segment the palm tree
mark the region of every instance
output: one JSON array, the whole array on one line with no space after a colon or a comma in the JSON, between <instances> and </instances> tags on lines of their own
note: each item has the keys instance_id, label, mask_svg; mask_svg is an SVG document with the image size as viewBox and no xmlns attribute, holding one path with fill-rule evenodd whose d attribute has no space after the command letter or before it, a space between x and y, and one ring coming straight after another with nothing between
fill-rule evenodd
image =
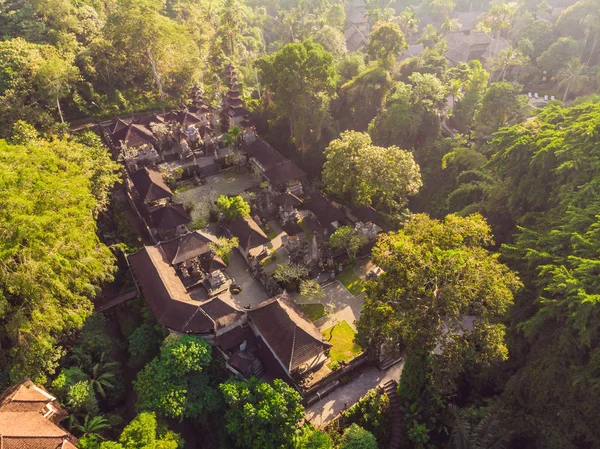
<instances>
[{"instance_id":1,"label":"palm tree","mask_svg":"<svg viewBox=\"0 0 600 449\"><path fill-rule=\"evenodd\" d=\"M225 146L231 148L233 148L234 144L234 140L232 135L228 133L225 133L223 136L222 141Z\"/></svg>"},{"instance_id":2,"label":"palm tree","mask_svg":"<svg viewBox=\"0 0 600 449\"><path fill-rule=\"evenodd\" d=\"M520 49L510 46L498 54L497 57L492 60L491 64L493 71L500 70L501 80L504 81L505 79L506 72L509 67L518 67L522 66L527 63L529 58L522 53Z\"/></svg>"},{"instance_id":3,"label":"palm tree","mask_svg":"<svg viewBox=\"0 0 600 449\"><path fill-rule=\"evenodd\" d=\"M400 26L406 37L406 42L410 42L411 36L418 32L419 26L418 28L419 20L415 11L411 7L407 7L404 11L400 13L399 17L397 19L398 25Z\"/></svg>"},{"instance_id":4,"label":"palm tree","mask_svg":"<svg viewBox=\"0 0 600 449\"><path fill-rule=\"evenodd\" d=\"M443 23L442 22L441 28L444 33L444 37L451 33L458 31L462 28L462 24L457 19L448 17Z\"/></svg>"},{"instance_id":5,"label":"palm tree","mask_svg":"<svg viewBox=\"0 0 600 449\"><path fill-rule=\"evenodd\" d=\"M448 408L453 418L453 428L451 436L451 443L454 448L459 449L503 449L506 445L510 435L505 432L498 421L496 416L492 414L488 414L481 419L477 425L473 426L464 410L460 409L454 405L450 405Z\"/></svg>"},{"instance_id":6,"label":"palm tree","mask_svg":"<svg viewBox=\"0 0 600 449\"><path fill-rule=\"evenodd\" d=\"M100 361L93 367L90 382L93 389L104 398L106 394L105 392L105 388L110 389L114 388L115 368L120 364L117 362L104 362L104 353L102 353L100 357Z\"/></svg>"},{"instance_id":7,"label":"palm tree","mask_svg":"<svg viewBox=\"0 0 600 449\"><path fill-rule=\"evenodd\" d=\"M96 436L101 439L100 431L106 428L110 427L110 425L106 419L102 415L95 416L90 419L90 415L86 415L83 424L75 424L74 427L82 433L82 437L89 436Z\"/></svg>"},{"instance_id":8,"label":"palm tree","mask_svg":"<svg viewBox=\"0 0 600 449\"><path fill-rule=\"evenodd\" d=\"M587 66L581 62L579 58L573 58L568 62L566 66L560 69L557 74L557 79L559 82L559 88L566 88L563 97L563 104L566 100L570 92L580 93L586 84L590 82L590 77L586 74Z\"/></svg>"},{"instance_id":9,"label":"palm tree","mask_svg":"<svg viewBox=\"0 0 600 449\"><path fill-rule=\"evenodd\" d=\"M230 135L233 140L233 144L235 150L238 146L239 145L240 137L242 133L242 130L237 125L233 125L228 131L228 135Z\"/></svg>"}]
</instances>

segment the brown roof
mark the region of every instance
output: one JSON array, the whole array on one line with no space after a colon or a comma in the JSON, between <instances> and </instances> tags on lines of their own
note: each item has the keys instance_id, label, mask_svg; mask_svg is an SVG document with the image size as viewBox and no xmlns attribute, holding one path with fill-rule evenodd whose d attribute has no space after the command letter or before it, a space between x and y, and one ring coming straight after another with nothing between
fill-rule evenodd
<instances>
[{"instance_id":1,"label":"brown roof","mask_svg":"<svg viewBox=\"0 0 600 449\"><path fill-rule=\"evenodd\" d=\"M238 91L229 90L226 95L230 99L237 99L241 98L241 93Z\"/></svg>"},{"instance_id":2,"label":"brown roof","mask_svg":"<svg viewBox=\"0 0 600 449\"><path fill-rule=\"evenodd\" d=\"M272 298L263 302L247 312L250 321L260 333L265 341L289 372L293 371L304 363L308 362L331 347L331 345L323 340L322 336L316 327L293 302L284 295L280 297Z\"/></svg>"},{"instance_id":3,"label":"brown roof","mask_svg":"<svg viewBox=\"0 0 600 449\"><path fill-rule=\"evenodd\" d=\"M191 222L191 218L185 209L182 204L172 203L155 210L151 214L151 218L155 228L160 229L172 229L178 226L187 224L187 223Z\"/></svg>"},{"instance_id":4,"label":"brown roof","mask_svg":"<svg viewBox=\"0 0 600 449\"><path fill-rule=\"evenodd\" d=\"M239 350L231 356L228 361L229 365L244 375L249 375L252 367L256 361L256 358L247 352Z\"/></svg>"},{"instance_id":5,"label":"brown roof","mask_svg":"<svg viewBox=\"0 0 600 449\"><path fill-rule=\"evenodd\" d=\"M248 339L248 337L244 329L240 326L236 326L236 327L232 329L221 335L217 336L216 340L217 344L222 350L227 351L239 345Z\"/></svg>"},{"instance_id":6,"label":"brown roof","mask_svg":"<svg viewBox=\"0 0 600 449\"><path fill-rule=\"evenodd\" d=\"M204 311L215 323L217 329L230 325L240 320L245 313L239 309L230 301L225 297L217 296L204 303L200 306Z\"/></svg>"},{"instance_id":7,"label":"brown roof","mask_svg":"<svg viewBox=\"0 0 600 449\"><path fill-rule=\"evenodd\" d=\"M344 212L328 200L325 196L318 192L316 192L311 197L309 201L305 202L306 205L316 217L322 226L327 227L332 223L338 221L343 220L345 216Z\"/></svg>"},{"instance_id":8,"label":"brown roof","mask_svg":"<svg viewBox=\"0 0 600 449\"><path fill-rule=\"evenodd\" d=\"M162 176L158 171L149 169L145 167L129 175L131 180L135 187L142 202L146 203L173 197L173 193L170 188L166 185Z\"/></svg>"},{"instance_id":9,"label":"brown roof","mask_svg":"<svg viewBox=\"0 0 600 449\"><path fill-rule=\"evenodd\" d=\"M147 246L137 252L129 256L131 266L140 285L145 298L158 323L175 330L186 333L207 333L215 329L215 324L212 319L208 317L200 307L198 302L193 300L188 293L181 280L159 247Z\"/></svg>"},{"instance_id":10,"label":"brown roof","mask_svg":"<svg viewBox=\"0 0 600 449\"><path fill-rule=\"evenodd\" d=\"M254 157L266 170L281 163L285 162L285 158L277 151L266 142L258 137L255 141L245 147L245 150L249 156Z\"/></svg>"},{"instance_id":11,"label":"brown roof","mask_svg":"<svg viewBox=\"0 0 600 449\"><path fill-rule=\"evenodd\" d=\"M126 128L130 125L132 121L130 120L126 120L118 118L111 126L111 129L110 134L114 134L121 130Z\"/></svg>"},{"instance_id":12,"label":"brown roof","mask_svg":"<svg viewBox=\"0 0 600 449\"><path fill-rule=\"evenodd\" d=\"M306 178L306 173L295 165L292 161L286 161L265 171L264 174L265 178L273 185L278 185L286 183L290 181L299 180Z\"/></svg>"},{"instance_id":13,"label":"brown roof","mask_svg":"<svg viewBox=\"0 0 600 449\"><path fill-rule=\"evenodd\" d=\"M238 98L234 99L228 99L228 101L227 101L230 107L235 108L241 108L245 106L245 102L242 100Z\"/></svg>"},{"instance_id":14,"label":"brown roof","mask_svg":"<svg viewBox=\"0 0 600 449\"><path fill-rule=\"evenodd\" d=\"M123 141L129 148L134 148L143 146L149 144L154 145L157 141L157 140L149 129L142 125L138 124L129 124L128 126L121 129L111 135L111 141L116 145Z\"/></svg>"},{"instance_id":15,"label":"brown roof","mask_svg":"<svg viewBox=\"0 0 600 449\"><path fill-rule=\"evenodd\" d=\"M248 115L250 113L243 107L231 107L230 111L230 115L233 117L237 117L244 116Z\"/></svg>"},{"instance_id":16,"label":"brown roof","mask_svg":"<svg viewBox=\"0 0 600 449\"><path fill-rule=\"evenodd\" d=\"M184 262L192 258L209 253L211 251L208 245L210 241L209 239L197 232L190 232L180 237L164 242L159 243L159 245L164 252L167 260L171 265L175 265L179 263Z\"/></svg>"},{"instance_id":17,"label":"brown roof","mask_svg":"<svg viewBox=\"0 0 600 449\"><path fill-rule=\"evenodd\" d=\"M78 440L57 424L66 417L67 413L47 390L34 384L30 379L26 379L20 383L6 390L0 396L0 449L50 449L67 447L73 449Z\"/></svg>"},{"instance_id":18,"label":"brown roof","mask_svg":"<svg viewBox=\"0 0 600 449\"><path fill-rule=\"evenodd\" d=\"M373 207L369 206L362 206L351 211L361 222L366 223L373 222L371 223L376 223L380 220L381 216Z\"/></svg>"},{"instance_id":19,"label":"brown roof","mask_svg":"<svg viewBox=\"0 0 600 449\"><path fill-rule=\"evenodd\" d=\"M251 217L244 217L227 224L227 228L233 235L239 239L239 245L247 251L270 242L270 240L257 223Z\"/></svg>"},{"instance_id":20,"label":"brown roof","mask_svg":"<svg viewBox=\"0 0 600 449\"><path fill-rule=\"evenodd\" d=\"M184 128L197 123L201 122L200 118L194 114L190 112L186 111L172 111L164 116L166 122L176 122L183 126Z\"/></svg>"}]
</instances>

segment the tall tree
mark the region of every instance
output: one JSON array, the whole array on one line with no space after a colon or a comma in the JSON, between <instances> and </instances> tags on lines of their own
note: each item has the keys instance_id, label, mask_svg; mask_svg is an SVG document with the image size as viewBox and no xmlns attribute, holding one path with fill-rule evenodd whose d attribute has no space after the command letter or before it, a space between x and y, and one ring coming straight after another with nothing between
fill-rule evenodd
<instances>
[{"instance_id":1,"label":"tall tree","mask_svg":"<svg viewBox=\"0 0 600 449\"><path fill-rule=\"evenodd\" d=\"M200 64L198 49L186 27L177 23L162 14L164 10L163 2L156 0L119 0L115 10L108 20L106 34L113 44L127 54L130 64L136 64L141 68L141 72L149 72L154 82L160 100L165 100L168 93L175 97L192 85L197 75ZM172 57L176 52L180 56Z\"/></svg>"},{"instance_id":2,"label":"tall tree","mask_svg":"<svg viewBox=\"0 0 600 449\"><path fill-rule=\"evenodd\" d=\"M181 419L185 417L190 418L199 417L216 408L218 404L217 392L211 385L208 377L204 370L211 360L211 347L203 338L190 336L170 336L165 339L160 355L147 364L138 374L137 378L133 383L138 396L136 407L139 411L154 411L162 416Z\"/></svg>"},{"instance_id":3,"label":"tall tree","mask_svg":"<svg viewBox=\"0 0 600 449\"><path fill-rule=\"evenodd\" d=\"M37 76L37 81L41 92L44 92L52 101L56 103L57 109L61 122L65 122L60 104L60 99L67 95L70 91L73 83L77 81L79 77L79 71L72 61L70 61L63 56L56 55L45 60L38 69Z\"/></svg>"},{"instance_id":4,"label":"tall tree","mask_svg":"<svg viewBox=\"0 0 600 449\"><path fill-rule=\"evenodd\" d=\"M334 93L336 73L332 55L320 45L309 41L299 44L289 44L279 51L273 54L262 58L257 61L261 79L267 90L274 94L275 105L278 116L288 118L291 136L300 150L305 150L320 140L323 127L329 116L329 105L331 98Z\"/></svg>"},{"instance_id":5,"label":"tall tree","mask_svg":"<svg viewBox=\"0 0 600 449\"><path fill-rule=\"evenodd\" d=\"M490 228L481 216L475 215L464 218L449 214L443 221L434 220L425 215L418 214L413 216L401 231L389 233L381 237L373 251L373 261L384 270L377 280L369 286L358 326L358 340L363 347L376 348L382 344L391 351L413 357L427 358L434 353L439 354L433 363L435 385L446 394L453 391L455 378L472 364L488 366L506 359L508 354L503 338L505 330L500 320L513 302L513 294L521 286L518 278L504 265L498 262L498 256L488 252L485 247L492 244ZM467 315L474 316L472 328L465 319Z\"/></svg>"},{"instance_id":6,"label":"tall tree","mask_svg":"<svg viewBox=\"0 0 600 449\"><path fill-rule=\"evenodd\" d=\"M564 88L563 103L567 100L570 92L576 94L581 92L586 86L590 82L590 78L587 74L588 68L583 64L581 62L579 58L573 58L563 67L559 70L556 77L559 82L559 87Z\"/></svg>"},{"instance_id":7,"label":"tall tree","mask_svg":"<svg viewBox=\"0 0 600 449\"><path fill-rule=\"evenodd\" d=\"M510 410L509 423L522 440L535 442L537 446L553 449L597 446L600 442L596 430L600 424L594 392L600 380L598 364L600 333L598 296L600 289L597 274L597 254L600 244L598 233L598 216L600 209L598 193L600 153L598 147L600 116L600 104L586 104L571 108L564 108L557 105L548 106L532 121L503 129L492 142L496 154L490 164L502 178L507 195L506 201L511 215L521 226L514 238L514 243L503 248L503 254L527 282L527 288L519 297L511 317L511 351L513 362L519 368L505 387L503 397Z\"/></svg>"},{"instance_id":8,"label":"tall tree","mask_svg":"<svg viewBox=\"0 0 600 449\"><path fill-rule=\"evenodd\" d=\"M159 425L155 413L151 412L142 412L135 417L123 430L119 438L118 442L104 442L100 445L100 449L130 449L149 448L172 449L178 449L183 447L183 440L180 435L167 429L164 425Z\"/></svg>"},{"instance_id":9,"label":"tall tree","mask_svg":"<svg viewBox=\"0 0 600 449\"><path fill-rule=\"evenodd\" d=\"M11 145L0 139L0 236L0 310L1 372L15 382L27 375L43 382L45 374L53 372L63 351L59 344L61 338L81 327L93 308L92 301L102 282L110 280L113 268L113 258L108 248L99 241L96 231L95 213L99 198L104 198L114 182L114 177L105 183L93 183L98 173L105 170L115 176L116 164L110 160L107 152L96 154L84 145L66 140L32 141L24 145Z\"/></svg>"},{"instance_id":10,"label":"tall tree","mask_svg":"<svg viewBox=\"0 0 600 449\"><path fill-rule=\"evenodd\" d=\"M385 68L390 69L395 62L402 50L406 48L406 44L404 34L401 29L396 23L382 23L375 28L369 37L369 42L367 46L367 53L371 59L376 60Z\"/></svg>"}]
</instances>

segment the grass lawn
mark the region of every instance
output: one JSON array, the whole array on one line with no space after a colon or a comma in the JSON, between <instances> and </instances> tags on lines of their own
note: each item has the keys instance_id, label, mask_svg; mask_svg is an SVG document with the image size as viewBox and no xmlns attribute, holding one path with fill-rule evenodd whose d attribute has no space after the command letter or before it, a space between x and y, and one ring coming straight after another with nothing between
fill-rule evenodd
<instances>
[{"instance_id":1,"label":"grass lawn","mask_svg":"<svg viewBox=\"0 0 600 449\"><path fill-rule=\"evenodd\" d=\"M366 290L365 282L356 274L352 267L350 267L342 271L337 278L350 292L352 295L356 296L362 293Z\"/></svg>"},{"instance_id":2,"label":"grass lawn","mask_svg":"<svg viewBox=\"0 0 600 449\"><path fill-rule=\"evenodd\" d=\"M275 252L271 252L271 254L263 258L260 262L263 266L267 266L273 263L277 262L278 259L276 254Z\"/></svg>"},{"instance_id":3,"label":"grass lawn","mask_svg":"<svg viewBox=\"0 0 600 449\"><path fill-rule=\"evenodd\" d=\"M332 338L329 339L332 328L329 328L323 331L322 334L326 340L333 345L330 351L330 356L331 362L327 365L330 369L335 363L342 361L348 361L352 359L362 352L362 348L353 342L356 333L346 321L342 321L333 326Z\"/></svg>"},{"instance_id":4,"label":"grass lawn","mask_svg":"<svg viewBox=\"0 0 600 449\"><path fill-rule=\"evenodd\" d=\"M309 319L314 322L320 318L325 317L326 313L325 305L317 303L313 304L299 304L298 305Z\"/></svg>"},{"instance_id":5,"label":"grass lawn","mask_svg":"<svg viewBox=\"0 0 600 449\"><path fill-rule=\"evenodd\" d=\"M277 237L278 234L277 234L268 224L263 227L263 230L269 239L270 240L272 240Z\"/></svg>"}]
</instances>

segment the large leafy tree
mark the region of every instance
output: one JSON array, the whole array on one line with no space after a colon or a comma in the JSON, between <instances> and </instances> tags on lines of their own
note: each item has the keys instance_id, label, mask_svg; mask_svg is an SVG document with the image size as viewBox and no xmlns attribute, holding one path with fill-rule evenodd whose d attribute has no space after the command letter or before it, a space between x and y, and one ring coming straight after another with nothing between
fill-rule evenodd
<instances>
[{"instance_id":1,"label":"large leafy tree","mask_svg":"<svg viewBox=\"0 0 600 449\"><path fill-rule=\"evenodd\" d=\"M512 124L520 121L523 117L524 102L520 97L520 86L504 82L496 82L491 84L485 92L481 101L481 105L475 117L475 125L476 137L485 140L489 139L500 127Z\"/></svg>"},{"instance_id":2,"label":"large leafy tree","mask_svg":"<svg viewBox=\"0 0 600 449\"><path fill-rule=\"evenodd\" d=\"M343 198L349 198L352 203L358 206L371 204L384 207L392 211L398 211L406 205L409 196L416 194L421 185L420 171L411 154L394 146L386 148L374 146L368 134L352 131L348 131L341 134L340 138L331 142L325 151L327 159L323 168L323 180L328 191Z\"/></svg>"},{"instance_id":3,"label":"large leafy tree","mask_svg":"<svg viewBox=\"0 0 600 449\"><path fill-rule=\"evenodd\" d=\"M375 449L378 447L376 439L372 433L359 426L356 424L351 424L344 432L342 436L342 441L339 449Z\"/></svg>"},{"instance_id":4,"label":"large leafy tree","mask_svg":"<svg viewBox=\"0 0 600 449\"><path fill-rule=\"evenodd\" d=\"M371 59L378 61L383 67L390 68L393 64L401 51L407 46L405 41L404 34L401 29L397 24L388 22L378 25L369 36L369 42L367 48L367 53Z\"/></svg>"},{"instance_id":5,"label":"large leafy tree","mask_svg":"<svg viewBox=\"0 0 600 449\"><path fill-rule=\"evenodd\" d=\"M251 209L249 204L239 195L232 197L222 195L217 199L216 204L218 208L223 214L226 220L230 221L234 221L240 218L249 217Z\"/></svg>"},{"instance_id":6,"label":"large leafy tree","mask_svg":"<svg viewBox=\"0 0 600 449\"><path fill-rule=\"evenodd\" d=\"M102 282L110 280L113 267L113 255L97 238L95 217L98 207L115 181L116 167L106 152L64 139L51 142L36 140L20 145L12 145L0 140L0 262L0 339L3 343L0 350L0 372L16 382L26 375L42 381L45 373L53 372L63 351L60 345L60 339L81 327L93 309L92 301Z\"/></svg>"},{"instance_id":7,"label":"large leafy tree","mask_svg":"<svg viewBox=\"0 0 600 449\"><path fill-rule=\"evenodd\" d=\"M118 0L116 9L108 18L106 34L112 45L127 55L128 63L139 68L141 73L149 74L152 78L160 100L165 100L167 94L176 97L189 88L195 80L200 63L198 47L186 27L179 24L163 14L164 6L163 2L156 0Z\"/></svg>"},{"instance_id":8,"label":"large leafy tree","mask_svg":"<svg viewBox=\"0 0 600 449\"><path fill-rule=\"evenodd\" d=\"M183 447L183 440L180 435L167 429L165 425L158 424L155 412L142 412L135 417L123 430L117 442L109 441L102 442L99 449L133 449L146 448L177 449Z\"/></svg>"},{"instance_id":9,"label":"large leafy tree","mask_svg":"<svg viewBox=\"0 0 600 449\"><path fill-rule=\"evenodd\" d=\"M187 336L170 336L165 339L160 355L147 364L139 373L134 385L138 398L136 407L139 411L152 410L162 416L182 419L187 418L199 417L208 412L215 409L218 405L218 398L217 391L211 385L205 370L211 359L211 347L205 340L199 337Z\"/></svg>"},{"instance_id":10,"label":"large leafy tree","mask_svg":"<svg viewBox=\"0 0 600 449\"><path fill-rule=\"evenodd\" d=\"M267 90L273 93L276 110L279 116L288 118L290 127L290 133L299 149L304 150L320 140L323 127L329 116L329 104L335 89L336 74L333 56L320 45L310 41L299 44L289 44L277 52L259 59L257 63L261 79Z\"/></svg>"},{"instance_id":11,"label":"large leafy tree","mask_svg":"<svg viewBox=\"0 0 600 449\"><path fill-rule=\"evenodd\" d=\"M481 216L475 215L464 218L449 214L442 222L419 214L412 217L402 230L382 236L373 251L373 261L385 271L369 288L358 326L358 338L363 347L378 347L382 344L392 351L425 358L434 352L440 354L434 365L437 376L436 382L443 392L452 392L452 381L467 367L469 361L481 366L488 366L506 359L508 354L503 340L505 329L500 320L512 304L514 292L521 286L518 278L504 265L498 262L498 257L484 249L492 243L490 228ZM476 317L471 330L464 320L467 315Z\"/></svg>"},{"instance_id":12,"label":"large leafy tree","mask_svg":"<svg viewBox=\"0 0 600 449\"><path fill-rule=\"evenodd\" d=\"M303 410L299 393L282 380L276 379L270 384L259 380L253 377L247 381L231 380L220 386L227 406L226 417L226 429L234 440L236 447L256 449L275 449L283 447L290 447L299 425L303 417Z\"/></svg>"},{"instance_id":13,"label":"large leafy tree","mask_svg":"<svg viewBox=\"0 0 600 449\"><path fill-rule=\"evenodd\" d=\"M346 83L342 85L340 92L340 114L345 128L357 130L366 130L369 123L375 116L393 85L393 83L390 73L378 65L365 70Z\"/></svg>"},{"instance_id":14,"label":"large leafy tree","mask_svg":"<svg viewBox=\"0 0 600 449\"><path fill-rule=\"evenodd\" d=\"M3 105L0 111L0 136L6 137L10 134L13 124L19 120L25 120L46 131L50 129L55 122L52 112L59 106L59 102L70 89L71 83L77 79L79 71L73 63L72 58L61 55L56 48L50 45L34 44L19 38L4 41L0 41L0 101Z\"/></svg>"}]
</instances>

